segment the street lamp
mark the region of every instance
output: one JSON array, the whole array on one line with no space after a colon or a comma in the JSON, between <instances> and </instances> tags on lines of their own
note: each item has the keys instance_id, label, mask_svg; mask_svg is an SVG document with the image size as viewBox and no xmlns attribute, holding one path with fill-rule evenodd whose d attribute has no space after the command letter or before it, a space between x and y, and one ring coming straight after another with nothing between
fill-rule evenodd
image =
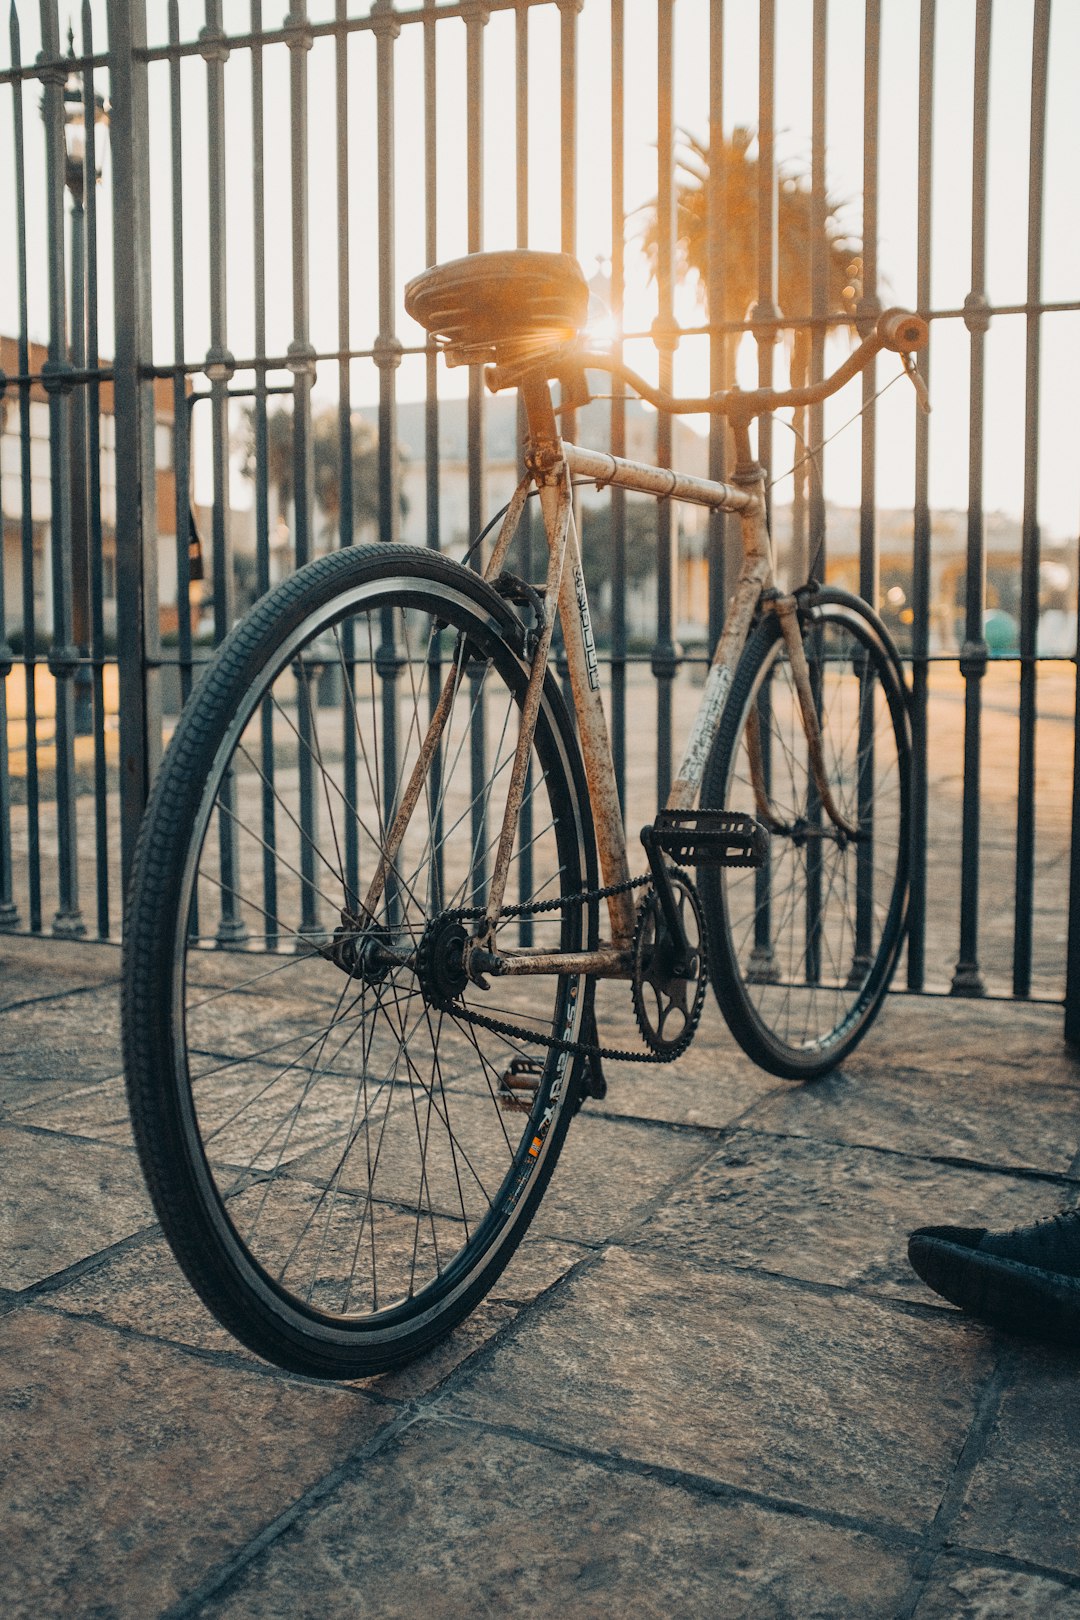
<instances>
[{"instance_id":1,"label":"street lamp","mask_svg":"<svg viewBox=\"0 0 1080 1620\"><path fill-rule=\"evenodd\" d=\"M82 75L75 67L73 28L69 27L69 60L73 63L64 87L65 183L71 197L71 269L69 358L76 371L85 370L87 359L86 256L85 197L87 179L87 111L96 130L107 126L108 114L104 97L94 92L90 110L87 106ZM85 385L74 392L71 468L72 494L72 538L73 633L80 652L80 663L75 675L75 734L91 735L93 727L93 684L88 659L90 648L90 601L88 466L89 409ZM95 139L93 184L101 180L99 150Z\"/></svg>"}]
</instances>

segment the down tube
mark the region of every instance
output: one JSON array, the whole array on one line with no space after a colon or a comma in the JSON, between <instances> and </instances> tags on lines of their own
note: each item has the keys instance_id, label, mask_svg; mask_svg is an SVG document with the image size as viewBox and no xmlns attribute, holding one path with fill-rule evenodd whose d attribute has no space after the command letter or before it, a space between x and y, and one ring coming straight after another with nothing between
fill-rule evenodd
<instances>
[{"instance_id":1,"label":"down tube","mask_svg":"<svg viewBox=\"0 0 1080 1620\"><path fill-rule=\"evenodd\" d=\"M606 885L627 882L629 875L623 818L618 795L607 722L600 689L599 672L575 522L571 508L559 603L564 643L595 826L600 867ZM632 938L634 910L630 893L610 897L608 903L613 945L625 949ZM541 501L549 527L554 520L554 510L558 495L556 487L542 486Z\"/></svg>"}]
</instances>

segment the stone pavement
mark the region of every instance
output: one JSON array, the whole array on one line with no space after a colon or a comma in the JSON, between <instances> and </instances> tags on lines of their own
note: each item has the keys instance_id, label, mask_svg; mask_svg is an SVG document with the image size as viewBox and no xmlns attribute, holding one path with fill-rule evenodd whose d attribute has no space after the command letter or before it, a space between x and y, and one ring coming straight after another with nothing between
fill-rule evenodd
<instances>
[{"instance_id":1,"label":"stone pavement","mask_svg":"<svg viewBox=\"0 0 1080 1620\"><path fill-rule=\"evenodd\" d=\"M0 1304L2 1611L5 1616L423 1616L905 1616L1080 1616L1080 1355L1021 1345L937 1304L905 1265L905 1232L928 1220L1019 1223L1080 1198L1080 1066L1062 1049L1060 1008L896 997L845 1072L808 1089L771 1080L741 1058L711 1005L696 1045L672 1071L611 1066L609 1098L580 1115L532 1232L491 1297L445 1344L404 1372L348 1386L320 1385L263 1366L216 1327L182 1280L152 1221L119 1100L118 1022L116 949L0 936Z\"/></svg>"}]
</instances>

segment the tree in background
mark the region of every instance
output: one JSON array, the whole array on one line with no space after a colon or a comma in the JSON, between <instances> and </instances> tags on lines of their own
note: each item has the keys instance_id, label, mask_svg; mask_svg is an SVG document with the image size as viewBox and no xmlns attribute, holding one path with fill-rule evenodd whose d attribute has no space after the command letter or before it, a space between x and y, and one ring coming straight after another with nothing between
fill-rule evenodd
<instances>
[{"instance_id":1,"label":"tree in background","mask_svg":"<svg viewBox=\"0 0 1080 1620\"><path fill-rule=\"evenodd\" d=\"M338 536L341 508L341 465L339 416L335 407L312 412L313 493L318 517L322 519L319 535L325 543L334 544ZM352 528L354 536L379 522L378 436L373 426L357 415L351 420L352 481ZM276 492L280 513L285 514L295 494L292 412L281 405L267 414L267 479ZM241 474L254 483L256 472L254 407L248 407L244 412L241 448ZM407 508L402 496L402 512Z\"/></svg>"},{"instance_id":2,"label":"tree in background","mask_svg":"<svg viewBox=\"0 0 1080 1620\"><path fill-rule=\"evenodd\" d=\"M723 307L708 314L722 323L745 322L757 297L758 156L753 150L754 132L738 127L720 141L718 153L682 131L676 177L676 273L684 277L693 270L698 275L698 295L707 310L709 293L709 195L717 162L723 210L721 282ZM812 312L811 260L815 229L812 193L805 177L778 166L778 298L781 311L790 316L809 316ZM860 244L841 226L840 204L826 196L824 215L826 313L853 318L861 290ZM792 377L803 380L809 363L810 332L802 327L792 335ZM656 204L651 204L644 233L645 249L655 274L658 249Z\"/></svg>"},{"instance_id":3,"label":"tree in background","mask_svg":"<svg viewBox=\"0 0 1080 1620\"><path fill-rule=\"evenodd\" d=\"M711 147L681 131L676 177L676 274L682 278L696 271L698 297L712 319L729 325L746 321L758 295L757 233L759 169L753 131L738 127ZM780 165L777 172L777 222L778 300L781 311L789 317L804 317L813 313L812 254L817 229L811 189L806 177ZM826 196L824 210L825 304L828 315L843 315L853 322L862 287L861 244L846 231L840 219L841 204ZM714 174L718 176L722 210L721 309L709 309L709 202ZM812 336L809 327L798 327L790 334L791 386L801 387L809 377ZM795 475L793 529L800 545L809 465L804 462ZM655 203L648 208L643 244L655 275L658 253L658 223ZM729 387L735 379L735 353L742 334L736 331L725 335L722 387ZM805 410L796 411L793 424L800 447L806 442Z\"/></svg>"}]
</instances>

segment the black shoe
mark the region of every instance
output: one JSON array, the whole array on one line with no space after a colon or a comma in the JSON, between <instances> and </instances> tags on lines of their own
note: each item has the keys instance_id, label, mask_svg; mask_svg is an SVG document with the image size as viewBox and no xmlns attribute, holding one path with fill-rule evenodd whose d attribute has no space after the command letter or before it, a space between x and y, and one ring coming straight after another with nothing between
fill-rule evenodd
<instances>
[{"instance_id":1,"label":"black shoe","mask_svg":"<svg viewBox=\"0 0 1080 1620\"><path fill-rule=\"evenodd\" d=\"M1080 1347L1080 1209L1071 1209L1028 1226L1001 1233L951 1226L921 1228L909 1236L908 1257L915 1271L931 1288L953 1303L1008 1331Z\"/></svg>"}]
</instances>

